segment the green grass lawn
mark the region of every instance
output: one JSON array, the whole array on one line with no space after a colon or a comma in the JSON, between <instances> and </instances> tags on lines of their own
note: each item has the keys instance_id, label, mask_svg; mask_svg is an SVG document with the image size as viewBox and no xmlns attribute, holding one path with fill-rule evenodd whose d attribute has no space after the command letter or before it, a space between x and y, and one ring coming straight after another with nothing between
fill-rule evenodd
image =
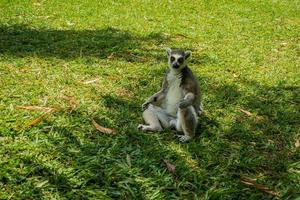
<instances>
[{"instance_id":1,"label":"green grass lawn","mask_svg":"<svg viewBox=\"0 0 300 200\"><path fill-rule=\"evenodd\" d=\"M274 199L295 199L300 196L300 154L299 150L300 126L300 6L299 0L193 1L102 1L84 0L78 1L0 0L0 195L0 199ZM190 66L201 82L205 113L199 120L201 125L196 139L187 144L180 144L172 131L150 134L139 132L136 128L142 121L141 105L147 97L157 91L167 66L165 47L174 47L192 50ZM27 126L44 112L18 109L18 106L43 106L57 109L32 127ZM105 135L96 130L92 123L92 119L103 126L116 129L117 135ZM162 158L177 166L175 172L169 171L163 163ZM250 185L241 181L246 178L257 182Z\"/></svg>"}]
</instances>

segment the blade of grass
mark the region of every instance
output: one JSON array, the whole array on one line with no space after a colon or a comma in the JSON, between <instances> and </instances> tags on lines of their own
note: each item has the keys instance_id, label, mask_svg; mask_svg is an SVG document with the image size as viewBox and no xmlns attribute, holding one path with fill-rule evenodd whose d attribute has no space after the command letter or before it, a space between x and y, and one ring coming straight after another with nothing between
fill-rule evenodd
<instances>
[{"instance_id":1,"label":"blade of grass","mask_svg":"<svg viewBox=\"0 0 300 200\"><path fill-rule=\"evenodd\" d=\"M96 82L100 80L99 78L95 78L97 79L89 80L83 82L81 83L88 85L86 84L90 84Z\"/></svg>"}]
</instances>

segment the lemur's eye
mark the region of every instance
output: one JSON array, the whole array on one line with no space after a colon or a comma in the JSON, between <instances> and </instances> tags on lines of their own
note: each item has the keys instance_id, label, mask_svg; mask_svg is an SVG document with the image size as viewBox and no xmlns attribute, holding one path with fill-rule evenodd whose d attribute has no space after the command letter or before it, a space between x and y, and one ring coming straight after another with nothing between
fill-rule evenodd
<instances>
[{"instance_id":1,"label":"lemur's eye","mask_svg":"<svg viewBox=\"0 0 300 200\"><path fill-rule=\"evenodd\" d=\"M175 61L175 57L171 56L170 61L171 59L171 62Z\"/></svg>"},{"instance_id":2,"label":"lemur's eye","mask_svg":"<svg viewBox=\"0 0 300 200\"><path fill-rule=\"evenodd\" d=\"M179 58L178 61L181 65L182 64L184 60L182 59L184 58Z\"/></svg>"}]
</instances>

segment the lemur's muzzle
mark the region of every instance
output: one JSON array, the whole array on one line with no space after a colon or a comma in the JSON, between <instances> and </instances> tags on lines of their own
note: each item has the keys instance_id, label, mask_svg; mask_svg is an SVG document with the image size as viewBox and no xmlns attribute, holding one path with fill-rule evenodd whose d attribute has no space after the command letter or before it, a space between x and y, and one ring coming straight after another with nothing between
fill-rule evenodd
<instances>
[{"instance_id":1,"label":"lemur's muzzle","mask_svg":"<svg viewBox=\"0 0 300 200\"><path fill-rule=\"evenodd\" d=\"M173 68L177 69L181 66L177 63L174 63L173 66Z\"/></svg>"}]
</instances>

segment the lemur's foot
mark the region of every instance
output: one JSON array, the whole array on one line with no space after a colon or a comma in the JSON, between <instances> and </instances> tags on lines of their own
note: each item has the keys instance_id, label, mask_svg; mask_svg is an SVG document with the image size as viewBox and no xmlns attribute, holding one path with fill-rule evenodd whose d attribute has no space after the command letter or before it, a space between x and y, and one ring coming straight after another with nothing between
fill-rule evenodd
<instances>
[{"instance_id":1,"label":"lemur's foot","mask_svg":"<svg viewBox=\"0 0 300 200\"><path fill-rule=\"evenodd\" d=\"M187 142L192 139L192 137L185 135L177 135L177 136L179 139L179 141L185 143L183 142Z\"/></svg>"},{"instance_id":2,"label":"lemur's foot","mask_svg":"<svg viewBox=\"0 0 300 200\"><path fill-rule=\"evenodd\" d=\"M137 130L140 130L144 132L148 131L152 132L157 131L158 132L162 131L162 128L160 127L153 127L149 125L139 124L137 128L139 129Z\"/></svg>"},{"instance_id":3,"label":"lemur's foot","mask_svg":"<svg viewBox=\"0 0 300 200\"><path fill-rule=\"evenodd\" d=\"M173 119L169 122L170 128L176 128L177 120L176 119Z\"/></svg>"},{"instance_id":4,"label":"lemur's foot","mask_svg":"<svg viewBox=\"0 0 300 200\"><path fill-rule=\"evenodd\" d=\"M140 130L144 131L146 125L140 124L137 126L138 131L139 130Z\"/></svg>"}]
</instances>

